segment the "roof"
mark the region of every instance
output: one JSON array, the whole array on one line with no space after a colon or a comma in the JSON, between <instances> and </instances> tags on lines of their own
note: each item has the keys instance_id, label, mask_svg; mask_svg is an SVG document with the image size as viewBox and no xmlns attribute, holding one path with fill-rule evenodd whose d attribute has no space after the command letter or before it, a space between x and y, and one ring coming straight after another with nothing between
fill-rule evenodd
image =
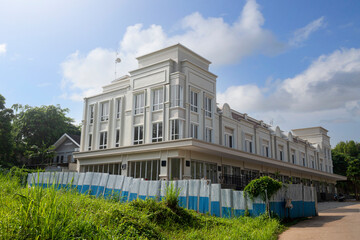
<instances>
[{"instance_id":1,"label":"roof","mask_svg":"<svg viewBox=\"0 0 360 240\"><path fill-rule=\"evenodd\" d=\"M55 146L55 149L61 145L62 143L66 141L66 139L68 139L72 141L77 147L80 147L80 136L78 135L64 133L53 145Z\"/></svg>"},{"instance_id":2,"label":"roof","mask_svg":"<svg viewBox=\"0 0 360 240\"><path fill-rule=\"evenodd\" d=\"M212 62L207 59L196 53L190 49L179 43L172 45L150 53L145 54L141 56L139 56L135 59L140 60L142 58L161 52L165 51L172 48L178 47L183 49L198 57L204 61L208 64L212 64L210 63Z\"/></svg>"}]
</instances>

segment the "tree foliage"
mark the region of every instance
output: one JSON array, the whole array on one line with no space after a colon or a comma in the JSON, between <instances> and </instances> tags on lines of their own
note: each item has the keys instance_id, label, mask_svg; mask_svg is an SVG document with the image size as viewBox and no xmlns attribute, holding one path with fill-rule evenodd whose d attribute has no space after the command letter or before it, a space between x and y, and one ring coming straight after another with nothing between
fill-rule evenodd
<instances>
[{"instance_id":1,"label":"tree foliage","mask_svg":"<svg viewBox=\"0 0 360 240\"><path fill-rule=\"evenodd\" d=\"M0 93L0 165L7 165L7 161L6 160L10 158L12 154L13 148L13 140L11 132L11 122L13 117L13 113L12 109L9 109L5 107L5 99Z\"/></svg>"},{"instance_id":2,"label":"tree foliage","mask_svg":"<svg viewBox=\"0 0 360 240\"><path fill-rule=\"evenodd\" d=\"M37 107L24 106L20 105L14 105L13 108L15 109L16 113L13 125L16 142L21 142L30 147L34 145L39 147L44 144L47 147L55 143L64 133L73 134L80 134L80 128L73 125L74 120L65 115L70 111L67 109L62 109L59 105L55 106L53 105Z\"/></svg>"},{"instance_id":3,"label":"tree foliage","mask_svg":"<svg viewBox=\"0 0 360 240\"><path fill-rule=\"evenodd\" d=\"M258 196L264 201L268 200L282 187L282 183L272 178L267 176L264 176L257 179L252 180L245 188L244 190L252 200Z\"/></svg>"},{"instance_id":4,"label":"tree foliage","mask_svg":"<svg viewBox=\"0 0 360 240\"><path fill-rule=\"evenodd\" d=\"M332 151L333 160L334 168L334 173L348 176L348 180L349 180L353 183L356 197L359 200L358 191L360 184L360 143L350 140L352 141L339 142L336 146Z\"/></svg>"},{"instance_id":5,"label":"tree foliage","mask_svg":"<svg viewBox=\"0 0 360 240\"><path fill-rule=\"evenodd\" d=\"M80 135L80 127L73 124L74 120L65 115L70 111L57 105L51 105L47 106L33 107L26 105L15 104L10 108L5 108L5 99L0 93L0 166L9 167L16 165L20 166L24 164L35 164L46 163L53 155L51 146L65 133L77 135Z\"/></svg>"}]
</instances>

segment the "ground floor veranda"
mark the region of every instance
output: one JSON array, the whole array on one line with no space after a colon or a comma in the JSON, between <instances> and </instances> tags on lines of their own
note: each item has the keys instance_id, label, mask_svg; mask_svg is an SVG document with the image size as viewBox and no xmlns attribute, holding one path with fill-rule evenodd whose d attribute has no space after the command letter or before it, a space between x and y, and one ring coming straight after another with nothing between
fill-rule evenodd
<instances>
[{"instance_id":1,"label":"ground floor veranda","mask_svg":"<svg viewBox=\"0 0 360 240\"><path fill-rule=\"evenodd\" d=\"M113 174L118 174L151 180L165 179L169 180L186 179L208 179L215 183L220 183L226 188L231 188L241 190L252 180L260 176L267 175L287 183L302 183L309 186L311 185L316 187L318 192L329 193L335 193L335 184L337 180L343 180L344 177L324 172L290 163L264 157L230 148L193 139L181 139L181 140L124 147L75 153L75 157L77 160L77 171L82 172L103 172Z\"/></svg>"}]
</instances>

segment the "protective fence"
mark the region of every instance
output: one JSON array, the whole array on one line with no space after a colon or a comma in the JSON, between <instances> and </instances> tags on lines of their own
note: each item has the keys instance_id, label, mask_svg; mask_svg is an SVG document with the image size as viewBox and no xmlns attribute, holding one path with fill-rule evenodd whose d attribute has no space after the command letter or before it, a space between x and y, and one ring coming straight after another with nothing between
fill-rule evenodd
<instances>
[{"instance_id":1,"label":"protective fence","mask_svg":"<svg viewBox=\"0 0 360 240\"><path fill-rule=\"evenodd\" d=\"M97 197L102 197L106 199L114 199L123 202L132 201L136 199L140 199L144 200L148 198L160 201L165 198L168 187L171 186L179 191L179 206L186 208L202 213L208 213L215 216L227 218L242 216L248 214L251 216L257 216L266 212L266 203L259 198L252 200L246 197L243 191L236 191L229 189L222 189L220 184L213 184L208 180L188 180L166 181L162 180L156 181L150 181L117 175L113 175L106 173L96 173L90 172L84 173L62 172L41 172L29 174L27 180L29 185L46 188L51 187L58 189L74 189L82 194L88 194ZM282 218L290 217L295 218L312 216L316 216L316 192L314 187L304 186L301 184L291 184L282 187L270 200L268 204L270 211Z\"/></svg>"}]
</instances>

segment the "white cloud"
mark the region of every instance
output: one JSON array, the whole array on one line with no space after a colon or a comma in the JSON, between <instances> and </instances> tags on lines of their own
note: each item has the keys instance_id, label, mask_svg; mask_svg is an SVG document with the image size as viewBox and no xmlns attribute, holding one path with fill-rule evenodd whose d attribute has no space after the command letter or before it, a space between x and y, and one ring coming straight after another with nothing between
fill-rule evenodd
<instances>
[{"instance_id":1,"label":"white cloud","mask_svg":"<svg viewBox=\"0 0 360 240\"><path fill-rule=\"evenodd\" d=\"M7 51L7 46L4 42L3 44L0 44L0 55L5 54Z\"/></svg>"},{"instance_id":2,"label":"white cloud","mask_svg":"<svg viewBox=\"0 0 360 240\"><path fill-rule=\"evenodd\" d=\"M309 38L310 34L325 26L324 16L319 18L313 21L304 27L299 29L294 32L293 37L290 39L289 44L291 46L298 46L302 44L303 42Z\"/></svg>"},{"instance_id":3,"label":"white cloud","mask_svg":"<svg viewBox=\"0 0 360 240\"><path fill-rule=\"evenodd\" d=\"M335 51L329 55L322 55L316 60L304 71L294 77L278 82L275 88L271 94L266 94L267 88L260 88L255 85L249 85L231 86L224 92L218 94L218 101L223 103L228 102L232 107L241 111L278 111L309 112L327 110L342 108L353 109L356 113L359 106L360 96L360 49L342 49Z\"/></svg>"},{"instance_id":4,"label":"white cloud","mask_svg":"<svg viewBox=\"0 0 360 240\"><path fill-rule=\"evenodd\" d=\"M240 112L245 112L258 119L261 119L268 123L274 120L274 125L278 125L287 130L298 127L307 127L321 125L326 127L335 124L343 124L349 122L360 122L360 49L339 49L328 55L322 55L316 60L305 70L301 73L291 78L279 81L270 91L267 87L261 88L255 85L246 85L232 86L222 93L218 93L217 99L221 106L225 101L234 109ZM338 127L333 127L334 131L338 131L335 135L347 137L344 134L344 129L338 130ZM352 132L347 132L349 138L351 136ZM339 142L342 139L334 139Z\"/></svg>"},{"instance_id":5,"label":"white cloud","mask_svg":"<svg viewBox=\"0 0 360 240\"><path fill-rule=\"evenodd\" d=\"M117 68L118 76L126 74L137 66L136 57L162 48L179 42L212 61L216 65L235 63L247 56L254 54L275 54L280 52L284 49L285 44L280 43L270 31L263 29L264 19L255 0L248 0L245 5L238 19L231 24L225 22L223 18L205 18L198 12L194 13L183 18L180 23L180 29L181 33L173 36L169 36L160 25L152 25L145 29L142 24L136 24L128 27L120 43L119 49L120 57L122 61ZM62 96L75 100L79 100L86 96L99 92L102 86L109 83L114 77L114 67L115 51L101 48L97 48L82 56L79 52L72 53L61 65L63 78L62 84L65 94Z\"/></svg>"}]
</instances>

